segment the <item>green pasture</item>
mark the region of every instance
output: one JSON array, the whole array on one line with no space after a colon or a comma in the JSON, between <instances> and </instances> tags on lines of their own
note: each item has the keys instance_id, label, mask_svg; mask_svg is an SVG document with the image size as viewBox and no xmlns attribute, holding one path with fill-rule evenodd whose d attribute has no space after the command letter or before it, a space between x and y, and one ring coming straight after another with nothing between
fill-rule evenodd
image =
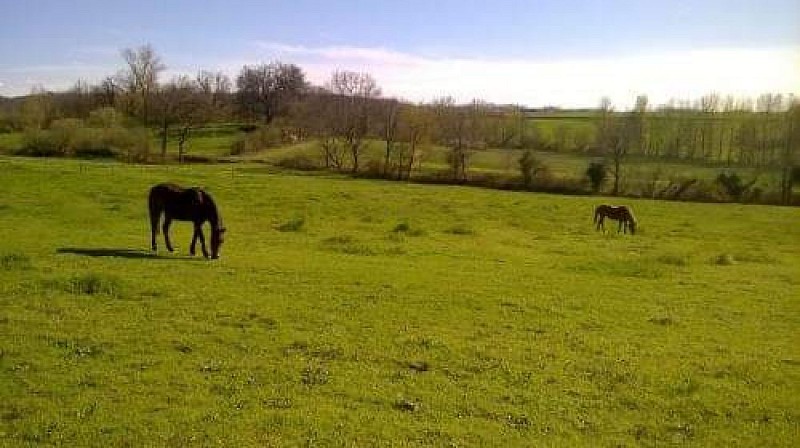
<instances>
[{"instance_id":1,"label":"green pasture","mask_svg":"<svg viewBox=\"0 0 800 448\"><path fill-rule=\"evenodd\" d=\"M678 182L692 178L712 183L721 172L735 172L748 182L756 178L756 186L767 192L778 191L781 173L776 169L764 168L728 168L685 161L649 159L638 157L629 157L622 166L622 189L636 194L644 190L644 185L654 182L663 188L670 182ZM520 178L519 158L523 155L523 150L490 148L471 152L469 172L473 174L491 174L507 178ZM586 170L590 162L604 159L585 154L542 151L534 151L535 156L543 163L551 176L559 179L586 180ZM315 140L227 158L232 161L257 162L272 164L279 164L284 160L299 156L321 163L323 150ZM415 170L414 175L429 175L448 171L447 155L451 149L436 145L426 145L421 148L420 169ZM385 155L385 142L370 139L364 146L361 164L366 168L372 161L383 162ZM609 190L613 181L610 172L604 189Z\"/></svg>"},{"instance_id":2,"label":"green pasture","mask_svg":"<svg viewBox=\"0 0 800 448\"><path fill-rule=\"evenodd\" d=\"M0 133L0 153L7 151L16 150L21 146L22 142L22 133Z\"/></svg>"},{"instance_id":3,"label":"green pasture","mask_svg":"<svg viewBox=\"0 0 800 448\"><path fill-rule=\"evenodd\" d=\"M247 162L279 164L288 159L302 157L319 165L322 161L322 150L315 140L231 156L232 144L246 135L238 123L219 123L190 129L184 148L185 155L196 160ZM667 187L671 181L676 183L693 178L711 183L722 171L730 171L726 167L697 161L686 161L636 157L627 157L622 166L622 189L632 195L644 194L649 184ZM560 139L559 132L582 133L594 139L594 125L591 112L581 113L580 112L533 114L525 120L526 134L536 133L543 141L556 142ZM519 159L524 151L511 149L488 148L471 152L469 171L473 174L490 174L508 179L519 177ZM552 177L564 180L586 180L585 172L589 163L602 158L579 152L535 151L536 156L545 166ZM450 148L431 144L422 144L420 162L415 174L425 176L435 175L449 170L447 159ZM756 178L755 187L763 192L774 193L780 189L780 171L774 168L758 168L732 167L747 183ZM367 169L372 162L383 163L386 143L378 140L366 140L360 157L362 169ZM23 133L0 133L0 153L9 153L21 148L23 141ZM167 152L172 159L177 158L179 129L173 127L169 133ZM151 130L150 153L155 156L161 152L161 140L156 130ZM610 180L605 187L610 190Z\"/></svg>"},{"instance_id":4,"label":"green pasture","mask_svg":"<svg viewBox=\"0 0 800 448\"><path fill-rule=\"evenodd\" d=\"M58 160L0 158L0 423L0 446L662 446L795 446L800 436L800 212L796 208L626 200L639 217L640 231L635 236L595 231L590 220L594 205L611 200L603 197L571 197L351 179L328 175L291 175L262 164L143 166ZM171 235L178 252L150 254L146 198L148 187L163 180L205 186L220 206L228 232L220 261L187 256L191 225L176 222Z\"/></svg>"}]
</instances>

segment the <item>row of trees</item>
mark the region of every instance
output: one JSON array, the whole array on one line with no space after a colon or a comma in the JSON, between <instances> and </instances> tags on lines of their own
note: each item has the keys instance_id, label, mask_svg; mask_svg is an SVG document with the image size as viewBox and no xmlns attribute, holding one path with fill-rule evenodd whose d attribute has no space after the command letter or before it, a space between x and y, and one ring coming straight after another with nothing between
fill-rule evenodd
<instances>
[{"instance_id":1,"label":"row of trees","mask_svg":"<svg viewBox=\"0 0 800 448\"><path fill-rule=\"evenodd\" d=\"M22 102L13 115L11 127L38 130L46 129L62 117L91 121L100 116L126 117L126 126L137 126L159 132L162 158L166 157L169 137L177 139L178 155L182 158L191 129L213 122L248 122L251 128L272 129L255 135L278 135L282 141L313 139L319 141L321 163L327 168L357 173L366 169L390 178L407 179L418 166L427 143L449 148L446 160L452 181L466 181L473 153L489 147L527 150L519 161L522 177L528 179L539 169L532 151L538 150L575 151L605 158L613 179L612 193L619 193L623 166L630 157L696 160L727 165L780 167L784 173L782 196L791 197L791 168L798 164L799 128L798 103L794 98L766 94L753 101L707 95L694 103L676 102L653 108L645 96L639 96L630 111L615 111L609 99L603 99L595 111L570 118L552 126L533 120L525 109L515 106L495 106L478 100L459 105L453 98L443 97L421 105L382 97L379 85L369 74L336 70L323 86L311 86L299 66L277 62L243 67L233 81L222 72L200 71L195 77L178 76L162 83L165 65L151 46L123 50L124 68L94 85L79 81L72 89L58 93L36 91ZM367 141L380 140L385 146L382 160L365 163L363 155ZM242 147L248 149L260 149L260 142Z\"/></svg>"}]
</instances>

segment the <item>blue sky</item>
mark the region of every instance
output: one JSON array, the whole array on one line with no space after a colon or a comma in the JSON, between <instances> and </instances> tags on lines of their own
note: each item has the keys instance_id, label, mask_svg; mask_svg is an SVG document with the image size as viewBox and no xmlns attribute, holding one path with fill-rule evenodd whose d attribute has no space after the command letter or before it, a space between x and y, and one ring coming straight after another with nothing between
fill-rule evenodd
<instances>
[{"instance_id":1,"label":"blue sky","mask_svg":"<svg viewBox=\"0 0 800 448\"><path fill-rule=\"evenodd\" d=\"M180 73L193 73L201 68L222 70L234 76L242 65L277 60L299 64L313 82L322 83L334 68L372 72L386 94L413 100L429 100L436 96L452 95L461 100L473 98L535 105L583 106L596 104L600 96L607 95L620 105L628 104L637 93L649 94L654 101L695 96L714 90L722 94L751 95L761 92L800 93L800 3L796 0L617 1L573 0L551 1L304 1L81 1L0 0L0 95L26 94L36 84L52 89L66 88L80 78L92 81L121 69L120 49L151 43L169 68L164 78Z\"/></svg>"}]
</instances>

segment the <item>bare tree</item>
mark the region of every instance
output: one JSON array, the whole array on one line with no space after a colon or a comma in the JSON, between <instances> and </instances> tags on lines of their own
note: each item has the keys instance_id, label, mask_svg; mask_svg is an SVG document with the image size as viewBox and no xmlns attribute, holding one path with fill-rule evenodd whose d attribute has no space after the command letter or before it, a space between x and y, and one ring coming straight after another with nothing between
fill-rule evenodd
<instances>
[{"instance_id":1,"label":"bare tree","mask_svg":"<svg viewBox=\"0 0 800 448\"><path fill-rule=\"evenodd\" d=\"M117 99L118 95L121 91L119 84L114 76L107 76L99 83L101 84L92 87L92 93L99 107L114 107L117 103Z\"/></svg>"},{"instance_id":2,"label":"bare tree","mask_svg":"<svg viewBox=\"0 0 800 448\"><path fill-rule=\"evenodd\" d=\"M644 143L646 110L647 106L647 96L641 95L636 98L634 109L621 119L613 115L613 107L606 97L601 101L598 124L598 145L611 161L614 180L612 194L617 196L620 192L620 183L622 176L622 164L630 152L635 151L642 147Z\"/></svg>"},{"instance_id":3,"label":"bare tree","mask_svg":"<svg viewBox=\"0 0 800 448\"><path fill-rule=\"evenodd\" d=\"M756 102L756 110L758 113L759 122L758 131L758 144L759 164L766 165L773 162L776 158L775 154L777 150L781 145L780 128L780 120L778 116L783 104L783 95L768 93L759 96Z\"/></svg>"},{"instance_id":4,"label":"bare tree","mask_svg":"<svg viewBox=\"0 0 800 448\"><path fill-rule=\"evenodd\" d=\"M167 144L171 127L178 126L178 153L179 161L182 161L185 153L185 144L188 138L189 131L195 126L204 122L212 108L209 98L205 97L195 81L186 76L180 76L175 78L161 88L156 98L157 107L161 128L161 154L162 160L166 158Z\"/></svg>"},{"instance_id":5,"label":"bare tree","mask_svg":"<svg viewBox=\"0 0 800 448\"><path fill-rule=\"evenodd\" d=\"M385 149L384 160L382 169L384 177L390 177L392 169L392 160L395 154L399 117L400 105L399 101L393 99L389 99L381 102L380 128L380 132L385 142Z\"/></svg>"},{"instance_id":6,"label":"bare tree","mask_svg":"<svg viewBox=\"0 0 800 448\"><path fill-rule=\"evenodd\" d=\"M84 118L88 117L89 113L94 107L93 96L89 84L83 80L78 80L71 88L56 95L58 107L61 112L64 116L78 118Z\"/></svg>"},{"instance_id":7,"label":"bare tree","mask_svg":"<svg viewBox=\"0 0 800 448\"><path fill-rule=\"evenodd\" d=\"M793 195L793 186L797 180L800 149L800 100L796 99L792 99L788 111L785 112L785 125L784 145L782 153L781 192L781 199L784 204L791 204Z\"/></svg>"},{"instance_id":8,"label":"bare tree","mask_svg":"<svg viewBox=\"0 0 800 448\"><path fill-rule=\"evenodd\" d=\"M422 146L428 137L430 133L432 125L430 112L428 107L423 105L416 106L407 104L401 106L399 112L398 134L400 143L399 147L395 155L393 167L396 171L396 175L398 179L409 179L413 170L415 165L419 165L422 155Z\"/></svg>"},{"instance_id":9,"label":"bare tree","mask_svg":"<svg viewBox=\"0 0 800 448\"><path fill-rule=\"evenodd\" d=\"M327 89L334 95L336 117L334 121L337 135L344 141L345 146L351 157L351 171L356 174L359 170L361 153L363 148L363 141L369 131L370 125L371 107L375 105L374 101L380 94L380 89L372 76L366 73L360 73L349 71L335 71L326 85Z\"/></svg>"},{"instance_id":10,"label":"bare tree","mask_svg":"<svg viewBox=\"0 0 800 448\"><path fill-rule=\"evenodd\" d=\"M24 129L29 130L40 130L46 128L56 117L56 111L53 99L53 94L47 91L42 87L37 86L32 89L31 94L26 97L20 107L20 120Z\"/></svg>"},{"instance_id":11,"label":"bare tree","mask_svg":"<svg viewBox=\"0 0 800 448\"><path fill-rule=\"evenodd\" d=\"M719 112L722 99L717 93L702 96L699 102L700 124L698 127L700 138L700 152L706 160L713 159L713 153L717 127L717 112Z\"/></svg>"},{"instance_id":12,"label":"bare tree","mask_svg":"<svg viewBox=\"0 0 800 448\"><path fill-rule=\"evenodd\" d=\"M158 76L166 67L151 45L147 44L136 49L127 48L122 51L122 55L127 65L126 70L120 75L128 93L135 97L139 115L145 125L149 124L150 101L158 86Z\"/></svg>"},{"instance_id":13,"label":"bare tree","mask_svg":"<svg viewBox=\"0 0 800 448\"><path fill-rule=\"evenodd\" d=\"M451 150L448 154L448 161L453 179L459 181L466 181L470 159L475 149L481 149L485 147L486 127L488 112L486 103L476 100L466 106L457 105L452 97L445 97L433 101L433 110L438 133L437 137L440 143L449 146Z\"/></svg>"},{"instance_id":14,"label":"bare tree","mask_svg":"<svg viewBox=\"0 0 800 448\"><path fill-rule=\"evenodd\" d=\"M236 96L237 104L241 112L251 119L263 119L266 124L270 124L276 117L287 114L291 103L298 99L307 87L304 73L299 67L293 64L284 64L278 61L267 64L262 64L255 66L244 66L237 78L236 83L238 90Z\"/></svg>"},{"instance_id":15,"label":"bare tree","mask_svg":"<svg viewBox=\"0 0 800 448\"><path fill-rule=\"evenodd\" d=\"M197 74L195 81L200 92L205 98L215 118L219 119L227 116L228 111L229 99L232 89L232 83L229 77L220 71L214 72L203 70Z\"/></svg>"}]
</instances>

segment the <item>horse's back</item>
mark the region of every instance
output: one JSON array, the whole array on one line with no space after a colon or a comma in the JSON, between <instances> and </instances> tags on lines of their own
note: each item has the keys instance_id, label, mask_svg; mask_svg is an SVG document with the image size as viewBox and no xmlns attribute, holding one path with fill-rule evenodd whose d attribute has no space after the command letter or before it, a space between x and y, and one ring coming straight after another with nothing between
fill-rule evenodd
<instances>
[{"instance_id":1,"label":"horse's back","mask_svg":"<svg viewBox=\"0 0 800 448\"><path fill-rule=\"evenodd\" d=\"M600 215L607 216L611 218L616 219L620 217L632 216L632 213L628 206L622 205L614 205L602 204L597 206L595 210L595 216Z\"/></svg>"},{"instance_id":2,"label":"horse's back","mask_svg":"<svg viewBox=\"0 0 800 448\"><path fill-rule=\"evenodd\" d=\"M173 183L161 183L151 187L149 195L149 201L151 209L154 213L157 209L163 210L172 219L196 221L207 214L206 206L210 199L203 189L198 187L193 187L185 188Z\"/></svg>"},{"instance_id":3,"label":"horse's back","mask_svg":"<svg viewBox=\"0 0 800 448\"><path fill-rule=\"evenodd\" d=\"M150 196L159 195L179 194L186 190L186 189L176 184L172 183L159 183L150 188Z\"/></svg>"}]
</instances>

